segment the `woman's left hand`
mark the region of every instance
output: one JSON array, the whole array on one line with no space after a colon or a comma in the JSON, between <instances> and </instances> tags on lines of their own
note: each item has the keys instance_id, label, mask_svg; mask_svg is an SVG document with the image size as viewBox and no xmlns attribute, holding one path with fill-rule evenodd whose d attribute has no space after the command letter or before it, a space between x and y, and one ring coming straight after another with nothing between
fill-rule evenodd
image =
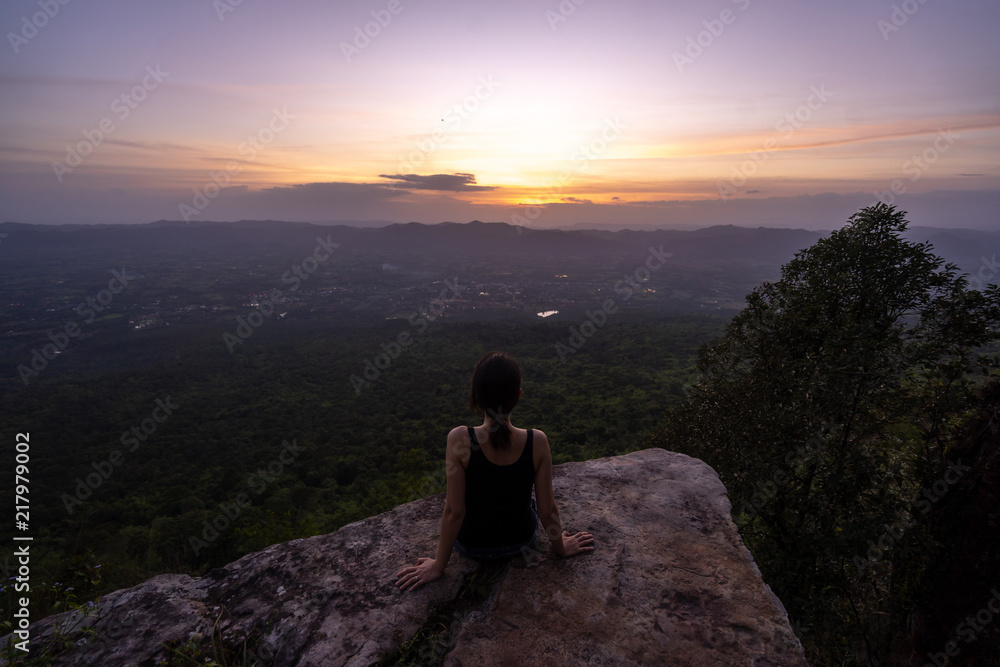
<instances>
[{"instance_id":1,"label":"woman's left hand","mask_svg":"<svg viewBox=\"0 0 1000 667\"><path fill-rule=\"evenodd\" d=\"M419 558L416 566L412 566L402 569L396 575L398 579L396 585L402 590L413 590L424 584L441 577L443 573L443 568L439 568L434 558Z\"/></svg>"}]
</instances>

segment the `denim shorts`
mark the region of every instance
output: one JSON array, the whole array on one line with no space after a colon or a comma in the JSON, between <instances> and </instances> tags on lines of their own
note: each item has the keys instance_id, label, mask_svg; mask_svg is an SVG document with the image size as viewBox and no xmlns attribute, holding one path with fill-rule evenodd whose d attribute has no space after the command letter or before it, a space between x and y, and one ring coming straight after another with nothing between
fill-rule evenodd
<instances>
[{"instance_id":1,"label":"denim shorts","mask_svg":"<svg viewBox=\"0 0 1000 667\"><path fill-rule=\"evenodd\" d=\"M533 536L523 544L508 546L474 547L465 547L456 538L455 549L463 556L473 559L480 560L503 559L520 555L525 548L534 548L538 535L538 525L539 521L534 498L530 502L530 508L535 520Z\"/></svg>"}]
</instances>

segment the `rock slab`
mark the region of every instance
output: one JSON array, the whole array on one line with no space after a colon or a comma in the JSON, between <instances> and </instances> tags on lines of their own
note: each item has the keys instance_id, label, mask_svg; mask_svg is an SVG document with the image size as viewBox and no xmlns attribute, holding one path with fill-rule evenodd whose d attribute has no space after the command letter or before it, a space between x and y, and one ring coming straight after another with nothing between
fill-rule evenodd
<instances>
[{"instance_id":1,"label":"rock slab","mask_svg":"<svg viewBox=\"0 0 1000 667\"><path fill-rule=\"evenodd\" d=\"M247 663L288 666L399 664L490 665L673 665L724 666L807 665L799 642L791 629L784 608L762 579L732 520L726 490L711 467L696 459L659 448L554 467L554 490L565 530L592 532L595 550L566 560L553 555L541 530L538 549L501 564L483 564L454 553L443 577L415 591L401 592L394 585L396 570L436 552L444 494L423 498L325 535L270 546L199 578L165 574L99 599L93 615L82 619L69 613L52 616L32 625L32 651L38 651L64 627L55 665L153 665L179 651L198 656L249 656Z\"/></svg>"}]
</instances>

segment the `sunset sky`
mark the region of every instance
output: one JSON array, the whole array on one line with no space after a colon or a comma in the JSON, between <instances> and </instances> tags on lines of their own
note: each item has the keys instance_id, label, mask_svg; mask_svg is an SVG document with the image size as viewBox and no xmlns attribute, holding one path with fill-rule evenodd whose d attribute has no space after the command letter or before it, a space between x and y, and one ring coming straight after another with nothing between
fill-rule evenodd
<instances>
[{"instance_id":1,"label":"sunset sky","mask_svg":"<svg viewBox=\"0 0 1000 667\"><path fill-rule=\"evenodd\" d=\"M435 222L479 219L539 226L696 227L723 224L832 228L878 196L911 212L913 224L990 228L1000 227L1000 4L996 0L676 1L606 0L473 1L371 0L365 2L232 0L8 0L0 9L0 220L34 223L144 223L160 219Z\"/></svg>"}]
</instances>

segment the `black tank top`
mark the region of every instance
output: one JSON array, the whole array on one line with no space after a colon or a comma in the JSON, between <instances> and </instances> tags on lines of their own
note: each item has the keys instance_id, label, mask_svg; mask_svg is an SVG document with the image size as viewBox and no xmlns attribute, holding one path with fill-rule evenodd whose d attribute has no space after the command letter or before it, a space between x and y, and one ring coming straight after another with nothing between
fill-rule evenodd
<instances>
[{"instance_id":1,"label":"black tank top","mask_svg":"<svg viewBox=\"0 0 1000 667\"><path fill-rule=\"evenodd\" d=\"M536 520L530 509L530 500L535 474L533 459L533 431L528 428L526 442L521 455L517 461L509 465L494 464L487 459L478 442L474 429L470 425L469 432L471 455L466 470L466 514L458 535L458 541L466 547L510 546L524 543L531 538L536 526Z\"/></svg>"}]
</instances>

